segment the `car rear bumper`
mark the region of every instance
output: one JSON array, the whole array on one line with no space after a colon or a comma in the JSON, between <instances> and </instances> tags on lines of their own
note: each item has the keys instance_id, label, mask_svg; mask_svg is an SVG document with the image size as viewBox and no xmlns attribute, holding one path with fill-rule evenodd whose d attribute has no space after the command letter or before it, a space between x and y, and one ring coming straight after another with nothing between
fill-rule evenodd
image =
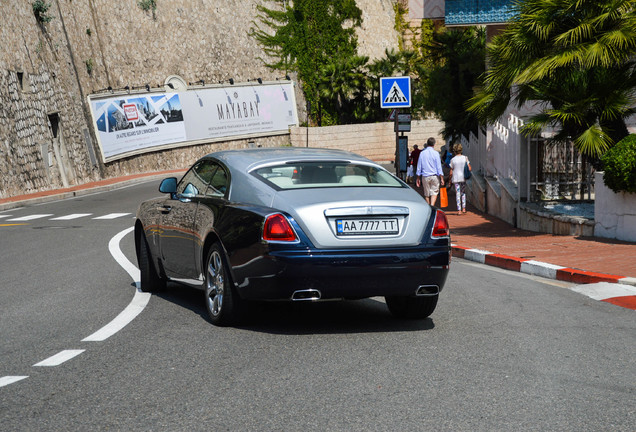
<instances>
[{"instance_id":1,"label":"car rear bumper","mask_svg":"<svg viewBox=\"0 0 636 432\"><path fill-rule=\"evenodd\" d=\"M401 296L416 295L417 291L430 293L441 291L448 275L450 258L450 248L446 246L432 249L416 248L353 252L308 250L300 251L271 251L265 255L254 259L243 265L232 267L234 280L241 297L246 299L275 300L291 300L295 292L311 290L319 293L320 299L346 298L359 298L397 295Z\"/></svg>"}]
</instances>

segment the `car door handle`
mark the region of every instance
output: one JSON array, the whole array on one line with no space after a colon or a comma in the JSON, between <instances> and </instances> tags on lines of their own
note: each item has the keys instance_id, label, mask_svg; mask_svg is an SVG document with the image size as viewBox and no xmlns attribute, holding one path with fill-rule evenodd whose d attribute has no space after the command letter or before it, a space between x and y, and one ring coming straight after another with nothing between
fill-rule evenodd
<instances>
[{"instance_id":1,"label":"car door handle","mask_svg":"<svg viewBox=\"0 0 636 432\"><path fill-rule=\"evenodd\" d=\"M162 205L164 206L159 206L158 205L157 210L164 214L169 213L172 209L172 207L168 205Z\"/></svg>"}]
</instances>

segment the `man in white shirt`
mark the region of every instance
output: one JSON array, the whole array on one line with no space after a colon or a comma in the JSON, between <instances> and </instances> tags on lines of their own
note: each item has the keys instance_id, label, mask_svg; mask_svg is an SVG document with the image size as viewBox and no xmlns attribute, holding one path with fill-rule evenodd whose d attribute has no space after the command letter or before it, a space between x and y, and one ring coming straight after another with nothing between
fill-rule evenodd
<instances>
[{"instance_id":1,"label":"man in white shirt","mask_svg":"<svg viewBox=\"0 0 636 432\"><path fill-rule=\"evenodd\" d=\"M429 204L434 206L439 192L440 184L444 187L444 182L440 154L434 149L435 139L431 137L427 141L425 150L420 153L416 173L416 185L419 189L421 183L423 185L424 195L426 200Z\"/></svg>"}]
</instances>

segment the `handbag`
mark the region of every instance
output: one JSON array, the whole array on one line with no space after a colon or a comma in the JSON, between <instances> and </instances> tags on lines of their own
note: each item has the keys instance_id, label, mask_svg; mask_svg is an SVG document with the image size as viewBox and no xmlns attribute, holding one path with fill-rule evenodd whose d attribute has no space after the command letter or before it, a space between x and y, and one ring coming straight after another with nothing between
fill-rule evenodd
<instances>
[{"instance_id":1,"label":"handbag","mask_svg":"<svg viewBox=\"0 0 636 432\"><path fill-rule=\"evenodd\" d=\"M472 175L471 171L469 167L469 162L467 158L464 167L464 179L466 180L470 179Z\"/></svg>"},{"instance_id":2,"label":"handbag","mask_svg":"<svg viewBox=\"0 0 636 432\"><path fill-rule=\"evenodd\" d=\"M446 187L442 186L440 189L440 205L441 207L445 207L448 206L448 200Z\"/></svg>"}]
</instances>

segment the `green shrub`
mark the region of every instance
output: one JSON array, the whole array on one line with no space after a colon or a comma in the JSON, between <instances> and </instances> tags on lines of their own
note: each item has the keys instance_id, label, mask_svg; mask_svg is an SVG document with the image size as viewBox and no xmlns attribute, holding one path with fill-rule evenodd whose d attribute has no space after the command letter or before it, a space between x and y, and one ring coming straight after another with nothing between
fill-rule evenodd
<instances>
[{"instance_id":1,"label":"green shrub","mask_svg":"<svg viewBox=\"0 0 636 432\"><path fill-rule=\"evenodd\" d=\"M147 12L151 10L154 11L156 10L156 0L138 0L138 5L142 10Z\"/></svg>"},{"instance_id":2,"label":"green shrub","mask_svg":"<svg viewBox=\"0 0 636 432\"><path fill-rule=\"evenodd\" d=\"M86 68L88 75L92 75L92 72L94 68L94 62L92 58L90 58L85 61Z\"/></svg>"},{"instance_id":3,"label":"green shrub","mask_svg":"<svg viewBox=\"0 0 636 432\"><path fill-rule=\"evenodd\" d=\"M142 10L146 12L151 11L152 13L153 20L156 19L156 8L157 10L156 0L139 0L137 4Z\"/></svg>"},{"instance_id":4,"label":"green shrub","mask_svg":"<svg viewBox=\"0 0 636 432\"><path fill-rule=\"evenodd\" d=\"M602 160L604 171L604 181L607 186L616 193L623 192L629 192L636 193L636 134L631 134L618 143L603 155Z\"/></svg>"},{"instance_id":5,"label":"green shrub","mask_svg":"<svg viewBox=\"0 0 636 432\"><path fill-rule=\"evenodd\" d=\"M51 3L48 3L44 0L35 0L32 4L33 13L38 21L42 23L47 23L49 22L54 18L50 15L48 15L49 8L51 7Z\"/></svg>"}]
</instances>

